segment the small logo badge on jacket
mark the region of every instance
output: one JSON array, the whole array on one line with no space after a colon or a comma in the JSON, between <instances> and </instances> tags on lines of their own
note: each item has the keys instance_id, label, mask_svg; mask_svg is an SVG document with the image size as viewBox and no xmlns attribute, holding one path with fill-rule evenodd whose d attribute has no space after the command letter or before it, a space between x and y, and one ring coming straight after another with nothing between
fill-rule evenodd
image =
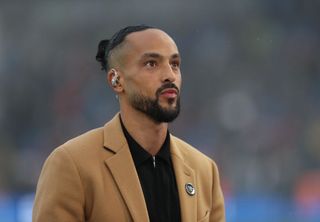
<instances>
[{"instance_id":1,"label":"small logo badge on jacket","mask_svg":"<svg viewBox=\"0 0 320 222\"><path fill-rule=\"evenodd\" d=\"M188 194L188 195L192 196L195 195L195 190L194 186L190 183L186 183L185 185L185 189Z\"/></svg>"}]
</instances>

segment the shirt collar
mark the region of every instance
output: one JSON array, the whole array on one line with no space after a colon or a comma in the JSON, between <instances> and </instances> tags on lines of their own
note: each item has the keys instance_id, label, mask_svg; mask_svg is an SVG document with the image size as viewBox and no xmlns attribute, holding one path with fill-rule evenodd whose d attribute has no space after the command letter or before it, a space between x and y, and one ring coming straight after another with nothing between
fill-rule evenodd
<instances>
[{"instance_id":1,"label":"shirt collar","mask_svg":"<svg viewBox=\"0 0 320 222\"><path fill-rule=\"evenodd\" d=\"M136 167L138 166L148 159L152 157L152 155L147 152L141 145L136 142L126 129L122 121L121 116L120 117L120 121L122 129L126 139L133 159ZM170 151L170 134L168 130L167 133L165 140L156 156L164 160L168 163L170 164L171 160Z\"/></svg>"}]
</instances>

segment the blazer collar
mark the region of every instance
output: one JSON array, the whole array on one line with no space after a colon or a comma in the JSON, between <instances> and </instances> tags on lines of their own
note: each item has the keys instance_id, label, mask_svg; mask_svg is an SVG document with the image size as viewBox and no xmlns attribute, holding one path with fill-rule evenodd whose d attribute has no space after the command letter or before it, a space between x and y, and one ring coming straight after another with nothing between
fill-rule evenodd
<instances>
[{"instance_id":1,"label":"blazer collar","mask_svg":"<svg viewBox=\"0 0 320 222\"><path fill-rule=\"evenodd\" d=\"M110 151L114 152L114 155L105 160L105 164L109 169L119 189L132 217L133 221L149 221L148 214L143 192L140 183L135 167L129 148L121 128L119 114L117 114L113 119L104 126L104 147Z\"/></svg>"},{"instance_id":2,"label":"blazer collar","mask_svg":"<svg viewBox=\"0 0 320 222\"><path fill-rule=\"evenodd\" d=\"M127 145L127 142L123 133L120 122L120 115L118 112L110 121L105 124L104 129L104 147L110 150L115 153L116 153L120 150L125 146Z\"/></svg>"},{"instance_id":3,"label":"blazer collar","mask_svg":"<svg viewBox=\"0 0 320 222\"><path fill-rule=\"evenodd\" d=\"M185 162L184 153L184 147L178 141L178 139L171 135L170 147L171 151L171 155L175 173L179 196L180 202L181 220L184 222L192 222L197 221L197 189L194 196L189 195L186 190L186 183L190 183L194 186L195 190L197 186L196 176L195 172L189 164Z\"/></svg>"}]
</instances>

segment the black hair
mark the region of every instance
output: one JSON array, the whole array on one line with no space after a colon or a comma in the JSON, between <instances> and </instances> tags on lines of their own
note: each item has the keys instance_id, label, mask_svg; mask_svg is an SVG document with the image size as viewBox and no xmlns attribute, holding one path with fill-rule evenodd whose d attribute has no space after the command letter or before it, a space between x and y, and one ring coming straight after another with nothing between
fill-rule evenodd
<instances>
[{"instance_id":1,"label":"black hair","mask_svg":"<svg viewBox=\"0 0 320 222\"><path fill-rule=\"evenodd\" d=\"M117 32L109 39L101 40L99 43L98 47L98 51L96 55L96 59L101 65L101 69L106 71L110 68L108 63L110 52L116 47L122 43L127 35L131 33L153 28L153 27L145 25L138 25L134 26L128 26L122 29Z\"/></svg>"}]
</instances>

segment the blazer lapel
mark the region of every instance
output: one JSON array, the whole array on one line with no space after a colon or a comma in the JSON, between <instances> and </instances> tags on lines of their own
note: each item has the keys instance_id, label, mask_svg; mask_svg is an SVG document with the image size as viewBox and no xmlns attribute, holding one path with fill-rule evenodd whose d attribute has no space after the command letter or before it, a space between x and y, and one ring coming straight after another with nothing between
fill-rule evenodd
<instances>
[{"instance_id":1,"label":"blazer lapel","mask_svg":"<svg viewBox=\"0 0 320 222\"><path fill-rule=\"evenodd\" d=\"M187 183L191 183L196 189L196 179L194 170L185 163L182 155L181 151L174 140L176 139L171 134L171 144L170 142L171 155L175 173L179 196L180 201L181 219L184 222L192 222L197 221L197 208L196 210L197 202L197 189L194 196L190 196L187 192L185 186Z\"/></svg>"},{"instance_id":2,"label":"blazer lapel","mask_svg":"<svg viewBox=\"0 0 320 222\"><path fill-rule=\"evenodd\" d=\"M105 125L104 130L104 146L115 153L113 156L105 160L106 165L110 170L119 189L134 221L149 221L148 214L143 192L140 183L130 151L127 143L122 131L118 113L111 121Z\"/></svg>"}]
</instances>

